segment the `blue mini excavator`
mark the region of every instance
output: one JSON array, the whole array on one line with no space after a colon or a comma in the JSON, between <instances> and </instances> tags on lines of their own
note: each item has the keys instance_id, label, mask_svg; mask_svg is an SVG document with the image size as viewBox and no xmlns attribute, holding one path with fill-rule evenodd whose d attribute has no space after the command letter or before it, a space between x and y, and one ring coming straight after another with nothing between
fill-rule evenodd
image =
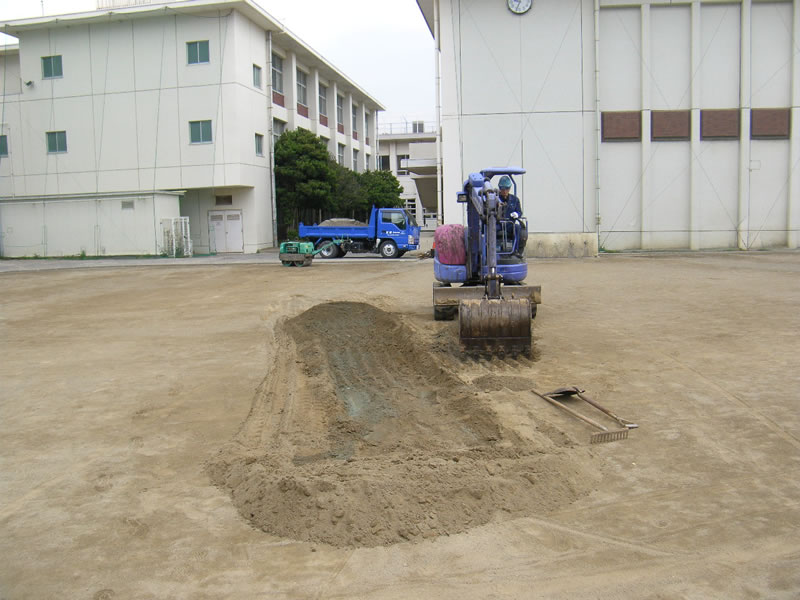
<instances>
[{"instance_id":1,"label":"blue mini excavator","mask_svg":"<svg viewBox=\"0 0 800 600\"><path fill-rule=\"evenodd\" d=\"M434 258L434 274L436 281L433 287L434 319L439 320L453 319L458 312L461 344L467 352L531 355L531 321L541 300L541 286L522 285L527 273L527 263L521 251L522 233L526 231L524 219L517 215L509 220L503 217L502 204L497 190L491 182L493 177L507 175L511 178L516 192L514 176L524 174L526 170L516 167L487 168L471 174L458 194L458 202L466 205L467 225L454 239L452 226L439 226L435 235L437 246ZM448 228L450 252L441 252L440 247L446 238L443 229ZM447 257L463 257L455 260Z\"/></svg>"}]
</instances>

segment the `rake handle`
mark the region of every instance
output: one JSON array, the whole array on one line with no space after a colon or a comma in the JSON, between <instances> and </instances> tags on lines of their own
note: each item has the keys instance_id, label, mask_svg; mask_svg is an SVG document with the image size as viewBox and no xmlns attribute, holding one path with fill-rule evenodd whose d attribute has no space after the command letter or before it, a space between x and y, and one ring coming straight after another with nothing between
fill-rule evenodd
<instances>
[{"instance_id":1,"label":"rake handle","mask_svg":"<svg viewBox=\"0 0 800 600\"><path fill-rule=\"evenodd\" d=\"M544 395L535 390L531 390L533 394L534 394L575 417L595 427L604 432L608 432L608 429L599 423L577 412L554 399Z\"/></svg>"},{"instance_id":2,"label":"rake handle","mask_svg":"<svg viewBox=\"0 0 800 600\"><path fill-rule=\"evenodd\" d=\"M576 393L578 397L607 415L619 423L622 427L627 427L630 425L636 425L626 420L619 417L592 399L580 392L576 389Z\"/></svg>"}]
</instances>

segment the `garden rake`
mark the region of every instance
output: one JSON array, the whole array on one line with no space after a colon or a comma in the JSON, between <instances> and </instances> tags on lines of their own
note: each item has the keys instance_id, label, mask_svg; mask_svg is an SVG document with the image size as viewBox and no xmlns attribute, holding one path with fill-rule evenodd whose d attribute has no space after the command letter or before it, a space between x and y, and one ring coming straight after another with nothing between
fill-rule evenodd
<instances>
[{"instance_id":1,"label":"garden rake","mask_svg":"<svg viewBox=\"0 0 800 600\"><path fill-rule=\"evenodd\" d=\"M590 438L590 444L602 443L626 439L630 429L638 428L638 425L619 417L584 394L584 390L577 387L571 387L559 388L543 395L534 389L532 392L546 401L600 430L592 434ZM615 420L622 428L611 430L594 420L572 409L555 398L576 396Z\"/></svg>"}]
</instances>

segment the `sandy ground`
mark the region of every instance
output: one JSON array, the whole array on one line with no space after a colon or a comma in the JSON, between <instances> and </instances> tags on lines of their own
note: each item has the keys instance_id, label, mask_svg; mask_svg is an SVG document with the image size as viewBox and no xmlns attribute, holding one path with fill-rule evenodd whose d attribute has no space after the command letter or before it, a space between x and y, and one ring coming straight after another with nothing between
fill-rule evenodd
<instances>
[{"instance_id":1,"label":"sandy ground","mask_svg":"<svg viewBox=\"0 0 800 600\"><path fill-rule=\"evenodd\" d=\"M287 269L269 260L59 269L5 262L0 285L0 598L594 598L797 598L800 594L800 354L800 253L606 255L596 259L531 261L529 282L543 285L543 302L534 325L535 351L532 359L462 360L456 349L456 323L432 321L430 260L319 260L309 269ZM570 419L529 392L575 384L639 426L626 440L589 446L590 427Z\"/></svg>"}]
</instances>

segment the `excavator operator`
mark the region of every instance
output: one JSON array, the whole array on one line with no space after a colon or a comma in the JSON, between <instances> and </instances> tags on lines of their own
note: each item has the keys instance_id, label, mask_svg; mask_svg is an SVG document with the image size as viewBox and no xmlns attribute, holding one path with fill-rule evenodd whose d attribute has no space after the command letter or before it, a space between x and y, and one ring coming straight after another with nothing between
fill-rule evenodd
<instances>
[{"instance_id":1,"label":"excavator operator","mask_svg":"<svg viewBox=\"0 0 800 600\"><path fill-rule=\"evenodd\" d=\"M515 253L520 257L524 257L524 250L527 240L527 230L525 224L518 219L522 216L521 204L518 197L510 193L512 183L509 176L505 175L500 178L498 186L500 199L502 203L503 208L501 216L506 222L502 224L505 231L506 236L510 237L512 233L517 241L517 249Z\"/></svg>"}]
</instances>

